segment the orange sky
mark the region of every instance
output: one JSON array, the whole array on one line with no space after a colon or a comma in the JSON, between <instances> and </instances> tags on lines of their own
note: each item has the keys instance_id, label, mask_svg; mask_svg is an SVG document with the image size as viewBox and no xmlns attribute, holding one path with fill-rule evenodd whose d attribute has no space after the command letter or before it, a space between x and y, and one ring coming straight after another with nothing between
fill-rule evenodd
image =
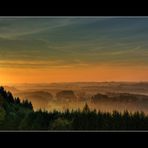
<instances>
[{"instance_id":1,"label":"orange sky","mask_svg":"<svg viewBox=\"0 0 148 148\"><path fill-rule=\"evenodd\" d=\"M103 18L98 17L94 18L85 18L81 17L71 18L67 17L61 18L52 18L47 18L0 18L0 84L9 83L43 83L60 82L105 81L148 81L148 22L148 18Z\"/></svg>"},{"instance_id":2,"label":"orange sky","mask_svg":"<svg viewBox=\"0 0 148 148\"><path fill-rule=\"evenodd\" d=\"M14 84L29 83L39 83L82 82L120 82L124 81L129 82L148 82L148 17L73 17L4 17L0 17L0 86L16 86L21 89L26 88ZM11 89L14 94L15 95L23 99L35 100L30 93L27 96ZM46 104L50 109L59 108L54 102L51 104L46 102ZM37 100L38 108L42 108L42 102L38 101ZM56 90L53 95L55 100ZM29 90L29 86L26 91L31 92ZM106 111L107 106L103 106ZM86 96L85 102L88 100ZM37 103L33 102L33 106ZM77 104L74 105L78 108ZM37 89L38 87L33 87ZM96 91L91 93L95 93Z\"/></svg>"},{"instance_id":3,"label":"orange sky","mask_svg":"<svg viewBox=\"0 0 148 148\"><path fill-rule=\"evenodd\" d=\"M61 82L69 82L88 81L147 81L148 79L148 70L147 68L137 67L133 68L129 67L121 67L123 68L117 67L111 67L103 66L101 67L92 67L78 68L80 67L74 68L68 68L58 69L54 68L50 69L24 69L9 69L0 69L1 84L10 83L42 83Z\"/></svg>"}]
</instances>

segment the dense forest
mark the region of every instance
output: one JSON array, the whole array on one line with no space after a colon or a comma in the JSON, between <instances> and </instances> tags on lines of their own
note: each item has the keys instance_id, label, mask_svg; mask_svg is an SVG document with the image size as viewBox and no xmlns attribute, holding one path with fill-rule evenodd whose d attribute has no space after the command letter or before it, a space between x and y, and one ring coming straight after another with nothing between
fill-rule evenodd
<instances>
[{"instance_id":1,"label":"dense forest","mask_svg":"<svg viewBox=\"0 0 148 148\"><path fill-rule=\"evenodd\" d=\"M111 113L107 112L103 112L94 110L90 110L88 105L86 103L85 105L83 109L84 110L70 110L68 109L62 112L54 110L51 112L45 111L47 110L41 110L35 111L34 112L33 107L31 102L27 100L22 101L21 102L19 98L12 97L14 96L8 90L8 92L2 87L0 87L0 130L147 130L148 128L148 116L146 115L142 112L129 113L127 110L122 113L115 111Z\"/></svg>"}]
</instances>

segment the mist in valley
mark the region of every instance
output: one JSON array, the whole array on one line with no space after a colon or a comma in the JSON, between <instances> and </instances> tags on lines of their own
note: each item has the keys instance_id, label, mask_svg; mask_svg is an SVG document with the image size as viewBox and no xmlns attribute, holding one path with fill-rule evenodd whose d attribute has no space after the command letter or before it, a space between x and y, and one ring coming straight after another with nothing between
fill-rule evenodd
<instances>
[{"instance_id":1,"label":"mist in valley","mask_svg":"<svg viewBox=\"0 0 148 148\"><path fill-rule=\"evenodd\" d=\"M22 100L27 99L31 101L35 110L41 109L51 111L56 110L63 111L67 109L71 110L82 109L86 103L88 104L91 110L98 110L108 112L115 110L122 112L126 110L130 112L141 111L145 112L147 115L148 111L148 83L146 82L76 82L74 83L62 83L40 84L20 84L10 85L5 86L5 89L11 91L14 95L14 96L18 97Z\"/></svg>"}]
</instances>

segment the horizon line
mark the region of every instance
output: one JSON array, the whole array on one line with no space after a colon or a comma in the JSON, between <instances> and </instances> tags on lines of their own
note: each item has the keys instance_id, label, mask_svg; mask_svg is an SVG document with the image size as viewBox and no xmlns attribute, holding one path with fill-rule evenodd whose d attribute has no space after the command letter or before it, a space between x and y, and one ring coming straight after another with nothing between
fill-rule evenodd
<instances>
[{"instance_id":1,"label":"horizon line","mask_svg":"<svg viewBox=\"0 0 148 148\"><path fill-rule=\"evenodd\" d=\"M54 81L56 82L29 82L15 83L0 83L2 85L16 85L23 84L27 85L36 84L55 84L70 83L148 83L148 79L147 81L126 81L122 80L124 81L73 81L65 82L67 81L59 82Z\"/></svg>"}]
</instances>

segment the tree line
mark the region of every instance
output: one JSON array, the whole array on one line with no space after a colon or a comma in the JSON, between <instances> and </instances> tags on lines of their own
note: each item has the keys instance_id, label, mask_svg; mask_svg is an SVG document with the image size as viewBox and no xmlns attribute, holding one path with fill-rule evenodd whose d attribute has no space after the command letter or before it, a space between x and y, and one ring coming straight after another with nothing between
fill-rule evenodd
<instances>
[{"instance_id":1,"label":"tree line","mask_svg":"<svg viewBox=\"0 0 148 148\"><path fill-rule=\"evenodd\" d=\"M103 112L94 110L90 110L89 106L86 103L82 110L79 109L75 110L70 110L68 109L62 112L60 111L54 110L50 112L43 110L33 111L33 107L31 102L27 100L22 101L21 102L19 98L14 98L10 91L9 92L5 91L3 87L0 87L0 130L147 130L148 128L148 115L146 115L142 112L138 112L132 113L125 111L123 113L116 111L110 112Z\"/></svg>"}]
</instances>

